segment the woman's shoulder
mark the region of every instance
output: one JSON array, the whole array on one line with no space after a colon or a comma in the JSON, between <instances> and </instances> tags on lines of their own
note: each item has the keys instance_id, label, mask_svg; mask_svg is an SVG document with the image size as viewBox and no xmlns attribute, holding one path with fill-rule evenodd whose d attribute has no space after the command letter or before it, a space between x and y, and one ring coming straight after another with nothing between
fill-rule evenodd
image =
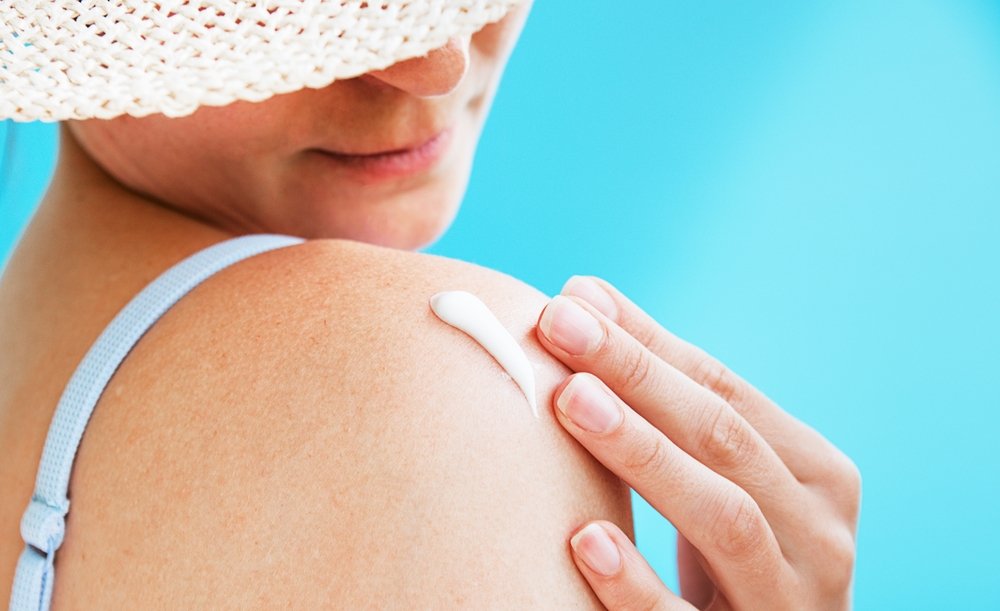
<instances>
[{"instance_id":1,"label":"woman's shoulder","mask_svg":"<svg viewBox=\"0 0 1000 611\"><path fill-rule=\"evenodd\" d=\"M453 258L386 247L368 243L339 239L310 240L269 252L241 263L229 272L230 278L222 278L213 288L228 294L236 288L233 284L249 273L284 286L293 298L317 293L324 298L347 296L356 301L372 300L388 304L407 301L415 295L426 302L426 289L439 287L474 288L483 292L483 299L498 297L505 307L521 302L527 310L539 310L548 298L544 293L512 276L490 268Z\"/></svg>"},{"instance_id":2,"label":"woman's shoulder","mask_svg":"<svg viewBox=\"0 0 1000 611\"><path fill-rule=\"evenodd\" d=\"M281 379L268 380L269 384L280 384L320 363L344 373L336 382L346 388L366 379L363 365L403 369L417 365L435 371L446 362L451 373L458 367L477 367L506 382L505 375L489 354L461 332L442 323L430 309L430 297L441 290L464 290L478 295L525 350L538 375L560 381L570 371L540 346L533 328L549 296L509 274L449 257L405 251L355 241L326 239L310 241L254 256L218 273L169 310L142 342L159 344L152 350L137 346L137 354L150 368L149 358L164 359L156 367L171 372L194 364L174 361L196 355L205 369L217 353L222 371L234 380L252 369L263 379L278 373ZM430 387L440 382L440 375L408 380ZM301 383L331 383L332 370L320 378L309 377ZM513 383L507 384L516 398L520 391ZM457 363L450 362L458 354L465 354Z\"/></svg>"},{"instance_id":3,"label":"woman's shoulder","mask_svg":"<svg viewBox=\"0 0 1000 611\"><path fill-rule=\"evenodd\" d=\"M171 316L181 322L204 324L205 316L222 315L212 326L225 329L240 323L259 324L262 319L307 327L319 322L328 325L339 320L345 323L364 322L364 326L394 326L404 316L406 329L417 323L435 323L429 305L429 297L439 290L459 289L474 292L495 312L502 322L513 324L520 333L532 325L549 298L544 293L512 276L480 265L442 256L401 250L348 240L325 239L308 241L252 257L218 273L172 309ZM533 336L518 339L533 340ZM190 316L196 320L182 320Z\"/></svg>"},{"instance_id":4,"label":"woman's shoulder","mask_svg":"<svg viewBox=\"0 0 1000 611\"><path fill-rule=\"evenodd\" d=\"M268 252L224 269L179 301L139 342L109 384L86 431L73 476L66 539L58 555L55 601L91 601L100 608L141 602L146 606L251 607L293 604L305 606L435 606L580 608L597 602L568 556L567 535L586 519L604 518L632 528L628 490L558 427L549 409L553 390L569 372L537 343L533 327L547 296L511 276L462 261L341 240L321 240ZM535 370L541 419L535 420L521 392L485 351L460 332L437 321L428 304L430 295L451 288L478 294L524 348Z\"/></svg>"}]
</instances>

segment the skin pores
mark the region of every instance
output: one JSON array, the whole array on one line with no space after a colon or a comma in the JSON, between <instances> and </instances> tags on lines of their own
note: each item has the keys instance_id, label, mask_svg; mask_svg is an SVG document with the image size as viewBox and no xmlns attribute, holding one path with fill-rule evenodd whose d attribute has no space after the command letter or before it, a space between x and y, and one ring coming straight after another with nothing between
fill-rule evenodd
<instances>
[{"instance_id":1,"label":"skin pores","mask_svg":"<svg viewBox=\"0 0 1000 611\"><path fill-rule=\"evenodd\" d=\"M446 291L435 294L430 300L430 307L437 317L446 323L466 333L487 350L505 370L514 382L519 386L527 400L535 418L539 418L535 389L534 370L524 351L509 332L483 302L474 295L465 291Z\"/></svg>"}]
</instances>

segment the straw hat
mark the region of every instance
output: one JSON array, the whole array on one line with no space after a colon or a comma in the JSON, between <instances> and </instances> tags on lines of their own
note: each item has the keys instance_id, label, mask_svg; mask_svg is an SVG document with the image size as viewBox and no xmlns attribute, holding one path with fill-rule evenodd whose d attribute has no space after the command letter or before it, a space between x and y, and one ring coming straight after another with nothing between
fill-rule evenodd
<instances>
[{"instance_id":1,"label":"straw hat","mask_svg":"<svg viewBox=\"0 0 1000 611\"><path fill-rule=\"evenodd\" d=\"M387 67L399 61L423 55L446 44L451 37L468 35L500 19L518 0L158 0L3 0L0 10L0 119L52 121L95 118L108 119L124 114L140 117L156 112L176 118L193 113L200 105L221 106L237 100L258 101L306 87L321 88L334 81Z\"/></svg>"}]
</instances>

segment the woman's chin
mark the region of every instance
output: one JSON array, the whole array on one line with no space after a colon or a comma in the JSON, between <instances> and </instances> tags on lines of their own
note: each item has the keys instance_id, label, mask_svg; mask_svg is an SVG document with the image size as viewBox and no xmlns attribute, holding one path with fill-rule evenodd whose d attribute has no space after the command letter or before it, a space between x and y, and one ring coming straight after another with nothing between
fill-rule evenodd
<instances>
[{"instance_id":1,"label":"woman's chin","mask_svg":"<svg viewBox=\"0 0 1000 611\"><path fill-rule=\"evenodd\" d=\"M291 233L312 239L348 239L403 250L415 250L428 246L440 238L450 226L456 215L461 202L453 197L445 198L440 196L432 198L411 196L403 202L382 202L345 210L342 206L332 217L319 218Z\"/></svg>"},{"instance_id":2,"label":"woman's chin","mask_svg":"<svg viewBox=\"0 0 1000 611\"><path fill-rule=\"evenodd\" d=\"M430 245L438 239L447 230L447 224L437 227L412 227L374 228L369 231L354 231L350 234L329 236L353 240L400 250L415 251Z\"/></svg>"}]
</instances>

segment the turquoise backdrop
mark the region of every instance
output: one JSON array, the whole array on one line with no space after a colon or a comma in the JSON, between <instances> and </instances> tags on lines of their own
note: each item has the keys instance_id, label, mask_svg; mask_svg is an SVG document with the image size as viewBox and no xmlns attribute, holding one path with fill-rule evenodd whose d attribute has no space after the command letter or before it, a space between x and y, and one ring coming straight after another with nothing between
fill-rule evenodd
<instances>
[{"instance_id":1,"label":"turquoise backdrop","mask_svg":"<svg viewBox=\"0 0 1000 611\"><path fill-rule=\"evenodd\" d=\"M695 1L603 3L539 0L514 55L481 145L466 202L449 233L426 251L469 260L512 274L553 295L573 273L597 274L613 282L671 331L711 352L792 413L813 425L856 461L865 480L855 595L857 609L1000 608L997 549L1000 544L1000 461L995 453L1000 422L1000 238L1000 3L984 0ZM56 144L53 125L0 123L0 143L10 130L17 136L0 161L6 179L0 197L0 261L6 255L49 178ZM636 495L638 545L667 583L676 586L673 530Z\"/></svg>"}]
</instances>

